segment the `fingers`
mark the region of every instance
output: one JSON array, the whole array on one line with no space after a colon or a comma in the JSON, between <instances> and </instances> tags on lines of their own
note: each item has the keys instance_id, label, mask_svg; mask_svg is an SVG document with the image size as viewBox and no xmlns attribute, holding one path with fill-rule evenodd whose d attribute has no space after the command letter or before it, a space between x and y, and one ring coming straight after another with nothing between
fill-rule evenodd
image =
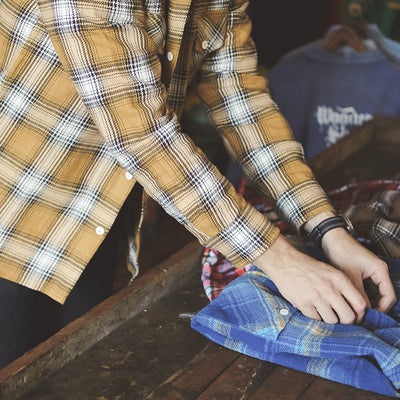
<instances>
[{"instance_id":1,"label":"fingers","mask_svg":"<svg viewBox=\"0 0 400 400\"><path fill-rule=\"evenodd\" d=\"M360 324L365 314L366 309L371 307L371 302L365 290L363 281L361 275L353 274L347 274L351 282L354 285L358 292L362 296L362 300L357 294L355 298L354 295L349 299L347 299L346 295L353 293L353 292L350 288L350 291L346 291L345 297L351 305L353 310L355 313L355 317L354 324Z\"/></svg>"},{"instance_id":2,"label":"fingers","mask_svg":"<svg viewBox=\"0 0 400 400\"><path fill-rule=\"evenodd\" d=\"M364 287L363 281L361 277L359 275L358 280L356 276L352 281L355 286L359 292L362 296L364 300L365 304L365 308L371 308L371 302L368 296Z\"/></svg>"},{"instance_id":3,"label":"fingers","mask_svg":"<svg viewBox=\"0 0 400 400\"><path fill-rule=\"evenodd\" d=\"M343 324L353 324L357 322L357 323L362 321L363 313L356 313L349 305L345 300L344 298L341 298L333 307L336 312L338 316L339 322Z\"/></svg>"},{"instance_id":4,"label":"fingers","mask_svg":"<svg viewBox=\"0 0 400 400\"><path fill-rule=\"evenodd\" d=\"M371 267L372 271L370 274L370 278L377 287L378 291L378 298L377 303L374 308L379 311L386 313L390 310L397 300L395 292L389 274L387 265L383 260L379 260L374 262L373 266Z\"/></svg>"},{"instance_id":5,"label":"fingers","mask_svg":"<svg viewBox=\"0 0 400 400\"><path fill-rule=\"evenodd\" d=\"M342 275L337 281L332 292L326 291L324 301L322 299L314 304L314 310L308 309L303 314L316 320L321 320L327 323L360 324L364 316L366 309L372 307L363 286L362 279L350 279L346 276ZM386 274L382 268L379 278L375 276L371 278L377 286L379 291L380 297L375 309L382 312L388 312L397 300L393 286L386 268Z\"/></svg>"},{"instance_id":6,"label":"fingers","mask_svg":"<svg viewBox=\"0 0 400 400\"><path fill-rule=\"evenodd\" d=\"M334 324L339 322L339 318L338 316L329 304L320 304L318 308L318 313L323 321L326 323L329 323ZM354 317L354 312L353 315Z\"/></svg>"},{"instance_id":7,"label":"fingers","mask_svg":"<svg viewBox=\"0 0 400 400\"><path fill-rule=\"evenodd\" d=\"M339 322L343 324L349 324L360 323L363 317L365 311L365 307L363 310L358 309L356 313L352 308L343 296L338 295L331 304L322 303L318 305L318 313L322 319L326 323L330 323L334 324Z\"/></svg>"},{"instance_id":8,"label":"fingers","mask_svg":"<svg viewBox=\"0 0 400 400\"><path fill-rule=\"evenodd\" d=\"M349 324L360 323L365 313L367 302L364 297L344 274L337 272L335 276L330 281L322 283L321 290L318 294L310 296L309 301L302 304L299 308L304 315L315 320L321 320L326 323L336 324L335 323Z\"/></svg>"},{"instance_id":9,"label":"fingers","mask_svg":"<svg viewBox=\"0 0 400 400\"><path fill-rule=\"evenodd\" d=\"M327 303L320 303L314 307L305 307L300 310L304 315L312 319L322 321L326 323L334 324L338 323L347 324L352 324L361 322L364 312L358 312L357 315L347 302L342 296L338 296L336 300L332 302L333 306Z\"/></svg>"},{"instance_id":10,"label":"fingers","mask_svg":"<svg viewBox=\"0 0 400 400\"><path fill-rule=\"evenodd\" d=\"M343 236L342 230L332 230L326 238L325 243L325 253L328 257L331 263L347 275L351 280L363 297L367 307L372 307L379 311L386 313L390 310L397 300L393 286L390 279L386 263L384 262L353 239ZM371 291L371 286L367 280L371 279L376 289ZM368 294L372 295L369 299L366 294L363 283L366 283ZM345 296L354 310L352 302ZM356 319L359 320L359 314Z\"/></svg>"},{"instance_id":11,"label":"fingers","mask_svg":"<svg viewBox=\"0 0 400 400\"><path fill-rule=\"evenodd\" d=\"M320 315L317 311L315 307L311 306L306 306L299 310L303 313L302 314L314 320L321 321L322 319ZM325 320L324 322L326 322Z\"/></svg>"},{"instance_id":12,"label":"fingers","mask_svg":"<svg viewBox=\"0 0 400 400\"><path fill-rule=\"evenodd\" d=\"M386 313L392 308L396 301L396 297L394 289L392 283L389 278L389 276L383 278L380 282L376 282L378 286L380 297L378 303L375 308L377 310Z\"/></svg>"},{"instance_id":13,"label":"fingers","mask_svg":"<svg viewBox=\"0 0 400 400\"><path fill-rule=\"evenodd\" d=\"M346 279L343 285L343 290L342 292L348 307L350 307L354 315L352 319L348 311L340 301L336 307L340 307L340 309L335 308L336 312L338 312L341 323L353 324L352 323L360 324L363 318L367 307L370 303L366 301L366 295L364 289L362 289L362 293L354 287L350 280ZM343 320L341 317L343 314Z\"/></svg>"}]
</instances>

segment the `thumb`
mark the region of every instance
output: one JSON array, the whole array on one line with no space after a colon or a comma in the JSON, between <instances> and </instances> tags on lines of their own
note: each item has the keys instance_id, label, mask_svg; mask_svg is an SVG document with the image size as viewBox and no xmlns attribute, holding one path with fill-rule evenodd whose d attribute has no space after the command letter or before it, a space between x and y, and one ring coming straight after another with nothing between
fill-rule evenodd
<instances>
[{"instance_id":1,"label":"thumb","mask_svg":"<svg viewBox=\"0 0 400 400\"><path fill-rule=\"evenodd\" d=\"M358 275L350 276L349 277L353 284L359 292L363 297L366 303L366 307L369 308L371 308L371 302L364 287L364 282L361 276L357 274ZM356 323L360 323L362 321L356 321Z\"/></svg>"}]
</instances>

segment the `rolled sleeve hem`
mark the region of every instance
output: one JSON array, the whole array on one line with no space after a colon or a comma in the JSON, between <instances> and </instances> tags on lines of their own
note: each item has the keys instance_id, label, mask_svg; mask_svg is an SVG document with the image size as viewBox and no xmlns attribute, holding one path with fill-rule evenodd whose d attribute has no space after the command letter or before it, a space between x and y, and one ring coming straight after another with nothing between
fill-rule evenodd
<instances>
[{"instance_id":1,"label":"rolled sleeve hem","mask_svg":"<svg viewBox=\"0 0 400 400\"><path fill-rule=\"evenodd\" d=\"M236 268L242 268L250 263L266 251L274 242L280 234L279 229L272 224L261 214L248 204L239 216L237 216L233 222L219 233L207 241L206 246L217 250L221 253L234 264Z\"/></svg>"},{"instance_id":2,"label":"rolled sleeve hem","mask_svg":"<svg viewBox=\"0 0 400 400\"><path fill-rule=\"evenodd\" d=\"M333 206L331 206L329 202L328 203L320 205L316 208L314 208L305 216L303 220L299 221L297 227L296 225L296 230L300 233L301 229L305 223L314 217L325 212L330 211L334 213L336 213L336 212Z\"/></svg>"},{"instance_id":3,"label":"rolled sleeve hem","mask_svg":"<svg viewBox=\"0 0 400 400\"><path fill-rule=\"evenodd\" d=\"M328 198L325 192L315 180L309 180L296 185L288 190L279 197L276 204L278 208L293 227L299 232L302 226L310 219L324 212L329 211L335 212L334 208L330 203Z\"/></svg>"}]
</instances>

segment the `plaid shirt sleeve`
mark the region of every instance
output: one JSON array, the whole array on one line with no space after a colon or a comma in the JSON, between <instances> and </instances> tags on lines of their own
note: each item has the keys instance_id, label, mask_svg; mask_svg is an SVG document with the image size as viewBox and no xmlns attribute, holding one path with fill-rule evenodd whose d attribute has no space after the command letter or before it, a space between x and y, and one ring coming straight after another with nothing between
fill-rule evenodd
<instances>
[{"instance_id":1,"label":"plaid shirt sleeve","mask_svg":"<svg viewBox=\"0 0 400 400\"><path fill-rule=\"evenodd\" d=\"M247 264L262 253L278 237L279 231L263 216L236 194L232 186L180 130L176 115L169 110L166 104L167 92L161 81L161 66L156 49L143 26L143 16L138 2L94 2L86 0L38 0L39 5L45 26L63 65L71 77L90 114L112 153L124 168L132 174L144 187L149 195L158 201L166 211L193 233L203 244L217 249L223 253L239 267ZM228 105L228 113L232 108Z\"/></svg>"},{"instance_id":2,"label":"plaid shirt sleeve","mask_svg":"<svg viewBox=\"0 0 400 400\"><path fill-rule=\"evenodd\" d=\"M210 110L213 121L223 136L228 149L241 168L245 175L269 200L273 200L289 222L298 229L308 220L322 212L333 210L324 192L315 180L311 171L305 161L302 146L294 141L290 128L269 95L266 79L257 74L257 59L255 47L250 37L251 23L246 13L248 1L234 0L231 4L224 44L221 48L209 54L202 66L198 93Z\"/></svg>"}]
</instances>

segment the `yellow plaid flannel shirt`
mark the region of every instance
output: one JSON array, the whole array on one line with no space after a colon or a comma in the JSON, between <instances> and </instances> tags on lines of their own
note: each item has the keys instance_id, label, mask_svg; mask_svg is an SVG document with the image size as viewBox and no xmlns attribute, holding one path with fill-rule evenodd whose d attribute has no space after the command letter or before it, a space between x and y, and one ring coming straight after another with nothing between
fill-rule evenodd
<instances>
[{"instance_id":1,"label":"yellow plaid flannel shirt","mask_svg":"<svg viewBox=\"0 0 400 400\"><path fill-rule=\"evenodd\" d=\"M256 55L250 36L251 25L245 11L248 1L242 0L1 0L0 8L0 276L44 293L62 303L109 230L124 201L136 182L205 245L219 250L238 266L244 266L265 251L276 239L278 232L265 218L238 196L230 184L181 130L178 122L188 85L195 84L230 152L248 177L266 195L273 199L289 221L298 228L308 219L331 208L325 195L305 163L301 146L293 140L289 127L268 94L266 79L257 74Z\"/></svg>"}]
</instances>

